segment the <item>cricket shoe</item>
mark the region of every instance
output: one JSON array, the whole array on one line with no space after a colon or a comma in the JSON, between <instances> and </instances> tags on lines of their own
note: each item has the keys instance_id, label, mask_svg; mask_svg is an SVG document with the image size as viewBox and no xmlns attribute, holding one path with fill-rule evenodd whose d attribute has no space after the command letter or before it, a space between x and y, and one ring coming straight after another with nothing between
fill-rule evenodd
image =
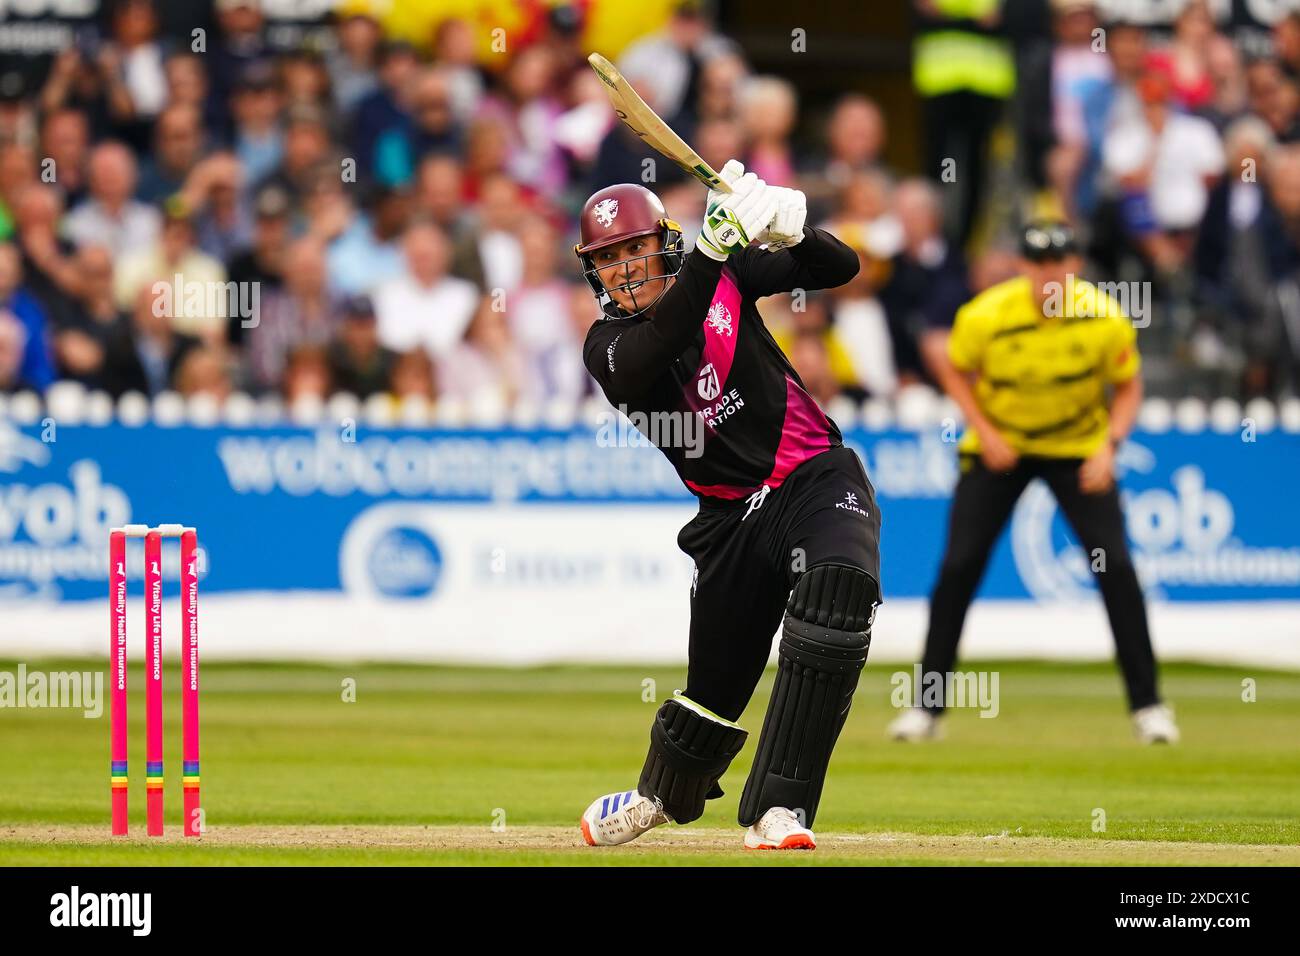
<instances>
[{"instance_id":1,"label":"cricket shoe","mask_svg":"<svg viewBox=\"0 0 1300 956\"><path fill-rule=\"evenodd\" d=\"M899 741L919 741L939 738L943 735L939 715L918 707L906 709L888 725L887 734L889 738Z\"/></svg>"},{"instance_id":2,"label":"cricket shoe","mask_svg":"<svg viewBox=\"0 0 1300 956\"><path fill-rule=\"evenodd\" d=\"M772 807L745 832L744 845L746 849L762 849L781 850L804 849L811 850L816 848L815 837L811 830L803 826L795 813L785 807Z\"/></svg>"},{"instance_id":3,"label":"cricket shoe","mask_svg":"<svg viewBox=\"0 0 1300 956\"><path fill-rule=\"evenodd\" d=\"M1174 744L1180 740L1180 732L1173 718L1172 709L1164 704L1158 703L1133 711L1132 716L1135 735L1140 742L1146 744L1163 743Z\"/></svg>"},{"instance_id":4,"label":"cricket shoe","mask_svg":"<svg viewBox=\"0 0 1300 956\"><path fill-rule=\"evenodd\" d=\"M605 795L593 802L579 819L584 842L590 846L607 846L624 844L638 837L652 828L672 821L665 813L659 800L644 797L634 790Z\"/></svg>"}]
</instances>

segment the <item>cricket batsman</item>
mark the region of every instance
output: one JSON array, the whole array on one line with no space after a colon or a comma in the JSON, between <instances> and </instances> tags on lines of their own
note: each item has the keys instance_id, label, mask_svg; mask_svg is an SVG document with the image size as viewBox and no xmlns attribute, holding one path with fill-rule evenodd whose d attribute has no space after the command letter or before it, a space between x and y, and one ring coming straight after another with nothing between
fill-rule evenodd
<instances>
[{"instance_id":1,"label":"cricket batsman","mask_svg":"<svg viewBox=\"0 0 1300 956\"><path fill-rule=\"evenodd\" d=\"M694 560L686 688L659 706L651 728L649 749L636 786L597 798L580 817L582 835L589 845L620 845L663 823L686 824L702 816L706 800L723 796L720 779L749 736L737 723L767 664L774 632L781 626L778 674L738 813L747 849L813 849L813 824L831 755L867 656L875 610L881 599L878 549L880 517L871 483L855 453L843 445L839 429L820 409L762 322L754 302L772 294L839 286L860 269L856 253L827 232L806 226L805 197L795 190L769 186L733 159L718 174L733 191L709 191L703 225L693 252L684 254L682 232L653 193L636 184L619 184L596 192L583 207L576 255L604 314L585 337L584 362L610 402L627 415L651 422L671 413L699 426L703 448L677 447L659 428L649 434L699 501L698 514L678 533L678 546Z\"/></svg>"},{"instance_id":2,"label":"cricket batsman","mask_svg":"<svg viewBox=\"0 0 1300 956\"><path fill-rule=\"evenodd\" d=\"M1020 275L985 290L957 311L945 356L939 356L934 371L944 389L961 409L968 426L959 445L960 475L951 506L945 554L931 598L929 623L922 663L924 680L943 681L945 698L964 619L993 548L1018 499L1034 477L1045 481L1086 552L1101 593L1115 642L1136 735L1143 743L1176 743L1179 734L1170 709L1161 702L1143 595L1128 547L1120 498L1115 481L1115 453L1133 427L1143 397L1135 328L1114 300L1078 276L1082 263L1072 229L1061 221L1032 222L1022 233ZM902 741L937 737L944 705L941 699L906 711L890 724L890 735Z\"/></svg>"}]
</instances>

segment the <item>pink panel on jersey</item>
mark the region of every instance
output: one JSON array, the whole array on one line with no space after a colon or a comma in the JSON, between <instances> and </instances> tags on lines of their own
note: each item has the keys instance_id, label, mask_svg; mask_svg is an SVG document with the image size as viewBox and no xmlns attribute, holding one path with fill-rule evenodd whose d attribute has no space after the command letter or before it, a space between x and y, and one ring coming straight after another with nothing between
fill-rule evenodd
<instances>
[{"instance_id":1,"label":"pink panel on jersey","mask_svg":"<svg viewBox=\"0 0 1300 956\"><path fill-rule=\"evenodd\" d=\"M829 422L812 397L787 374L786 379L786 407L781 438L775 454L773 470L763 483L773 489L778 488L789 474L802 463L830 448ZM687 481L687 485L699 494L720 499L737 499L747 497L760 488L726 485L706 486Z\"/></svg>"},{"instance_id":2,"label":"pink panel on jersey","mask_svg":"<svg viewBox=\"0 0 1300 956\"><path fill-rule=\"evenodd\" d=\"M714 400L726 390L726 383L735 355L737 337L740 331L741 295L731 271L724 268L721 275L704 322L704 347L693 380L682 390L687 407L697 413L712 404Z\"/></svg>"},{"instance_id":3,"label":"pink panel on jersey","mask_svg":"<svg viewBox=\"0 0 1300 956\"><path fill-rule=\"evenodd\" d=\"M786 379L787 400L782 436L776 452L773 471L765 483L775 489L800 464L830 448L829 423L814 399L787 374Z\"/></svg>"}]
</instances>

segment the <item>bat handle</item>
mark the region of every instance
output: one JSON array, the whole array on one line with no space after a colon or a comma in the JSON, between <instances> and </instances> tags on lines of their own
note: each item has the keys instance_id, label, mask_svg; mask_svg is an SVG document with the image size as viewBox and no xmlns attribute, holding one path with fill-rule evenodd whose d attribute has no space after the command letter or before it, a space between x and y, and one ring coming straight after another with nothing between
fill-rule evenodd
<instances>
[{"instance_id":1,"label":"bat handle","mask_svg":"<svg viewBox=\"0 0 1300 956\"><path fill-rule=\"evenodd\" d=\"M733 192L732 188L726 181L721 179L719 174L706 164L702 164L698 168L687 170L712 190L725 193Z\"/></svg>"}]
</instances>

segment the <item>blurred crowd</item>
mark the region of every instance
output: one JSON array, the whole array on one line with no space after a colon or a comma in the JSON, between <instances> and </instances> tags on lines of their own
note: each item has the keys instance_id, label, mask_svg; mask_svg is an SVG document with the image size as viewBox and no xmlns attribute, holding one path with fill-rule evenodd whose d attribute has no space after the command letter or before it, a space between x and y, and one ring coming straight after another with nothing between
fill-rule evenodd
<instances>
[{"instance_id":1,"label":"blurred crowd","mask_svg":"<svg viewBox=\"0 0 1300 956\"><path fill-rule=\"evenodd\" d=\"M1089 278L1120 283L1147 306L1139 338L1148 394L1272 398L1300 392L1300 3L1253 5L1180 0L1155 5L1125 0L914 0L920 25L915 51L915 78L927 119L927 166L939 170L947 157L967 156L966 168L997 153L998 125L1012 133L1014 158L1004 170L979 171L951 189L950 215L959 241L983 231L986 244L997 245L1000 195L1015 196L1009 215L1048 214L1069 218L1086 241ZM1148 23L1157 10L1170 15L1157 29Z\"/></svg>"},{"instance_id":2,"label":"blurred crowd","mask_svg":"<svg viewBox=\"0 0 1300 956\"><path fill-rule=\"evenodd\" d=\"M289 401L343 392L499 407L581 401L595 392L581 361L581 339L599 312L572 256L576 212L592 190L619 181L654 187L693 245L706 191L618 123L585 59L579 10L556 5L510 53L485 57L469 20L443 19L425 47L389 37L365 4L342 3L330 21L330 43L277 52L268 46L260 0L214 0L215 29L200 53L162 39L156 0L115 0L98 37L64 49L37 83L0 69L0 392L43 390L60 378L112 393L277 394ZM1072 218L1087 238L1094 277L1149 281L1158 302L1141 340L1153 392L1249 396L1295 391L1300 333L1300 14L1276 24L1273 55L1246 60L1198 1L1189 0L1168 36L1100 14L1087 0L1042 0L1044 30L1014 37L994 0L973 20L966 1L917 0L918 42L967 30L1011 58L1010 82L917 73L917 96L927 120L925 175L886 165L887 117L870 97L849 91L807 113L790 81L758 73L697 2L679 3L662 29L631 44L616 59L641 94L717 169L734 155L766 181L805 190L811 217L859 251L864 268L842 289L764 300L762 313L816 398L888 397L929 379L926 357L967 297L1015 272L1014 224L1045 204ZM998 168L997 130L1014 132L1014 159Z\"/></svg>"}]
</instances>

